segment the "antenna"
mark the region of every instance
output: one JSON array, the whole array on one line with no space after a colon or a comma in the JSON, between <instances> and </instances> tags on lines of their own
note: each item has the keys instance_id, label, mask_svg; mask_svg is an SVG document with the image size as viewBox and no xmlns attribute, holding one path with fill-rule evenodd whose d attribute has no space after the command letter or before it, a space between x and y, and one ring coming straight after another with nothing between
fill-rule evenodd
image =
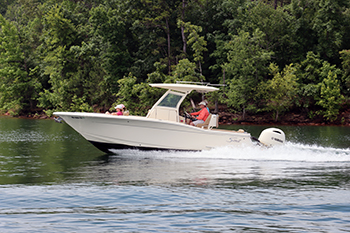
<instances>
[{"instance_id":1,"label":"antenna","mask_svg":"<svg viewBox=\"0 0 350 233\"><path fill-rule=\"evenodd\" d=\"M192 84L199 84L209 86L227 86L224 84L211 84L208 82L200 82L184 81L176 81L176 83Z\"/></svg>"}]
</instances>

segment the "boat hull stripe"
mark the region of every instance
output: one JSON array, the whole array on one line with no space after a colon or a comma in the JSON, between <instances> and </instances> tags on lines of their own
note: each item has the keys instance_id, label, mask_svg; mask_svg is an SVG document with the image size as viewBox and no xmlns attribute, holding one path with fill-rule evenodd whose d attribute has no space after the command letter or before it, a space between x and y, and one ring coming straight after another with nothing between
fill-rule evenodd
<instances>
[{"instance_id":1,"label":"boat hull stripe","mask_svg":"<svg viewBox=\"0 0 350 233\"><path fill-rule=\"evenodd\" d=\"M136 146L132 146L121 144L104 143L93 141L89 141L92 145L104 152L109 153L110 153L110 149L130 149L149 150L158 150L165 151L169 150L180 151L199 151L197 150L188 150L174 149L160 148L148 147Z\"/></svg>"}]
</instances>

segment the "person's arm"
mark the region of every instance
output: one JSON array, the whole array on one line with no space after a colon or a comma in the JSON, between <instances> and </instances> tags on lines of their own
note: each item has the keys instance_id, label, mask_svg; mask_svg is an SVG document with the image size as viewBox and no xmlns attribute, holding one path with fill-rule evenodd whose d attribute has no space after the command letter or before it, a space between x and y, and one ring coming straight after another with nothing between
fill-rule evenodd
<instances>
[{"instance_id":1,"label":"person's arm","mask_svg":"<svg viewBox=\"0 0 350 233\"><path fill-rule=\"evenodd\" d=\"M189 114L193 116L198 115L200 114L202 110L199 110L201 111L191 113Z\"/></svg>"}]
</instances>

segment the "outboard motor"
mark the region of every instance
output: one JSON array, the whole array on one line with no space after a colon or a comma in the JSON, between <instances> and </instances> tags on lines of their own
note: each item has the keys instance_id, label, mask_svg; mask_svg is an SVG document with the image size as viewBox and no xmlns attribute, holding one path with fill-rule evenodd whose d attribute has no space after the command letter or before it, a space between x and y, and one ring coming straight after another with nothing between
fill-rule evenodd
<instances>
[{"instance_id":1,"label":"outboard motor","mask_svg":"<svg viewBox=\"0 0 350 233\"><path fill-rule=\"evenodd\" d=\"M269 147L271 147L277 145L282 145L285 141L285 135L283 131L277 128L268 128L264 130L263 130L260 135L258 139L261 143Z\"/></svg>"}]
</instances>

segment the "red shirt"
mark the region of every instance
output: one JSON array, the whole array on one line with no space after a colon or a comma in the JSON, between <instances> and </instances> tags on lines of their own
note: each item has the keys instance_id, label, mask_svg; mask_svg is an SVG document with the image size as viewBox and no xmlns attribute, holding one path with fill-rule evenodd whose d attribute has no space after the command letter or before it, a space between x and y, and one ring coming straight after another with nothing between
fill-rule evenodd
<instances>
[{"instance_id":1,"label":"red shirt","mask_svg":"<svg viewBox=\"0 0 350 233\"><path fill-rule=\"evenodd\" d=\"M189 114L194 115L198 115L197 120L202 120L204 121L208 118L209 114L209 113L206 107L197 112L191 113Z\"/></svg>"}]
</instances>

